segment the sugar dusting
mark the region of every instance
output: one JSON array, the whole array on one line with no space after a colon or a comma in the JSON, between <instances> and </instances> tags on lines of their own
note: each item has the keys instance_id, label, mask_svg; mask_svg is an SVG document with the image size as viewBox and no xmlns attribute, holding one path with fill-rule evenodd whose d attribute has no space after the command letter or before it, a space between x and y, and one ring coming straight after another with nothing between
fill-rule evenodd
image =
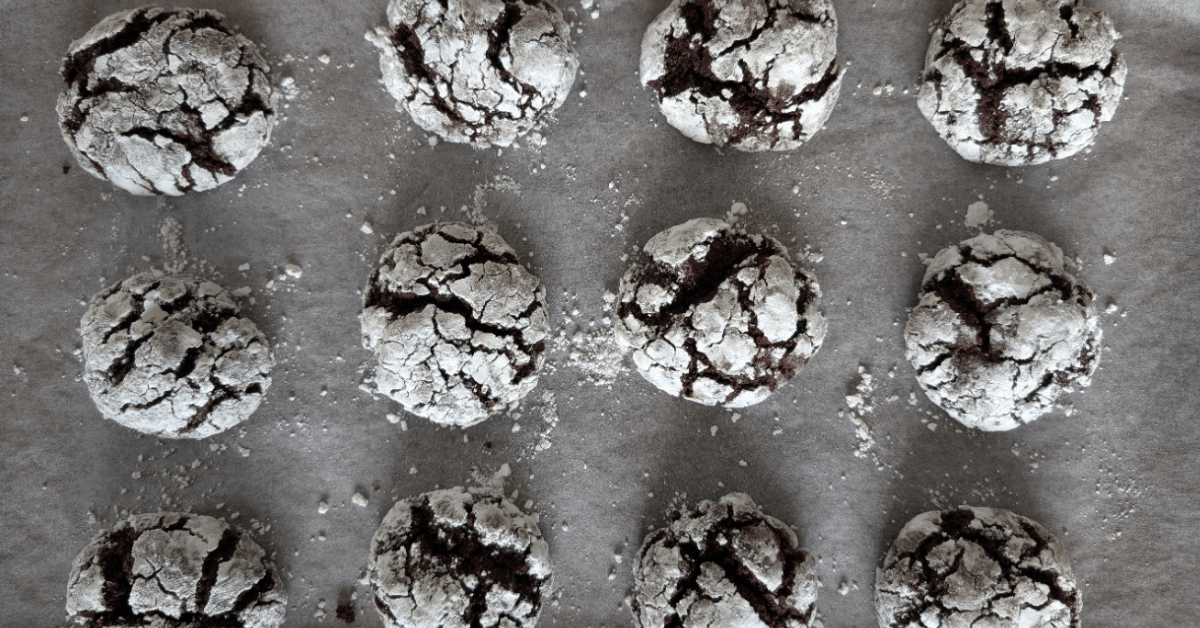
<instances>
[{"instance_id":1,"label":"sugar dusting","mask_svg":"<svg viewBox=\"0 0 1200 628\"><path fill-rule=\"evenodd\" d=\"M973 203L968 206L964 223L967 228L982 229L991 223L994 215L988 204L982 200Z\"/></svg>"}]
</instances>

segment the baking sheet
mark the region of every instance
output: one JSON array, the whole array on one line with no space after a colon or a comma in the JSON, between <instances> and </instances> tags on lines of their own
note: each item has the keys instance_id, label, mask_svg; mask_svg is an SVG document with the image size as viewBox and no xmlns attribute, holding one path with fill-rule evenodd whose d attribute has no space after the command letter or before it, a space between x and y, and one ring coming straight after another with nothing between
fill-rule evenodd
<instances>
[{"instance_id":1,"label":"baking sheet","mask_svg":"<svg viewBox=\"0 0 1200 628\"><path fill-rule=\"evenodd\" d=\"M177 199L133 198L75 167L58 133L54 111L60 59L70 41L128 3L0 0L0 341L0 605L7 625L61 626L69 565L91 536L131 512L174 508L233 518L272 551L290 592L288 626L334 625L333 607L353 601L360 626L379 626L361 578L371 533L395 499L509 468L508 487L539 508L555 564L555 595L541 618L546 626L627 626L631 562L647 529L665 524L667 509L741 489L790 525L819 559L820 609L829 627L874 626L873 569L904 522L921 511L966 503L1009 508L1043 523L1066 543L1082 588L1087 626L1191 625L1200 584L1195 542L1200 516L1198 409L1200 239L1195 200L1200 188L1200 2L1092 0L1115 18L1130 69L1124 101L1090 153L1040 166L1010 169L966 163L941 141L917 110L915 94L931 21L949 11L952 0L838 0L840 56L849 65L839 104L824 129L805 147L786 154L745 154L694 144L667 125L636 77L641 33L666 0L565 0L582 69L571 99L544 131L545 145L483 151L430 141L398 112L380 84L377 57L361 34L384 21L383 1L207 1L264 48L277 78L295 83L270 146L239 178L213 191ZM763 404L733 414L668 397L604 359L603 291L615 289L627 253L665 227L695 216L723 216L734 200L748 205L747 224L824 258L815 264L830 330L825 345L806 371ZM1080 260L1079 276L1118 312L1103 317L1105 351L1092 387L1063 399L1070 407L1008 434L967 433L925 400L903 355L902 328L924 270L917 257L972 235L963 225L966 207L983 196L1001 227L1037 231ZM462 432L407 416L407 430L386 420L399 406L360 390L371 364L358 332L359 290L388 237L429 221L473 217L491 220L544 280L558 337L540 384L515 416L500 416ZM99 417L81 380L77 326L84 300L107 284L148 268L183 264L232 288L251 287L244 309L272 339L278 363L265 405L240 429L200 442L147 439ZM860 368L874 376L867 421L874 443L863 458L845 399L862 380ZM365 509L349 501L356 490L371 497ZM283 274L289 262L304 268L300 279Z\"/></svg>"}]
</instances>

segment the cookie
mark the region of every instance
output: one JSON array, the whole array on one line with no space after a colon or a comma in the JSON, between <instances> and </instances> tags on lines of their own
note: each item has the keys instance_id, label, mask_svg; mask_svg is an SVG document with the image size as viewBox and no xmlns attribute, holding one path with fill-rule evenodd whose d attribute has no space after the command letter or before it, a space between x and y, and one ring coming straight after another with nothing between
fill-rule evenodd
<instances>
[{"instance_id":1,"label":"cookie","mask_svg":"<svg viewBox=\"0 0 1200 628\"><path fill-rule=\"evenodd\" d=\"M287 603L284 586L261 546L221 520L202 515L177 513L135 514L112 530L99 533L75 560L68 583L66 610L69 619L88 628L188 628L206 626L237 628L277 628L283 624Z\"/></svg>"},{"instance_id":2,"label":"cookie","mask_svg":"<svg viewBox=\"0 0 1200 628\"><path fill-rule=\"evenodd\" d=\"M539 279L520 264L515 252L493 229L461 223L434 223L397 236L381 257L380 267L373 272L364 291L362 319L363 346L377 356L376 383L379 391L400 403L408 411L444 425L470 426L482 421L493 413L515 405L536 386L549 330L544 290Z\"/></svg>"},{"instance_id":3,"label":"cookie","mask_svg":"<svg viewBox=\"0 0 1200 628\"><path fill-rule=\"evenodd\" d=\"M799 545L794 531L781 521L762 512L748 495L733 492L716 502L704 501L688 513L678 513L670 525L648 535L640 548L634 570L633 616L636 628L740 628L744 627L797 628L821 625L815 609L818 585L814 558Z\"/></svg>"},{"instance_id":4,"label":"cookie","mask_svg":"<svg viewBox=\"0 0 1200 628\"><path fill-rule=\"evenodd\" d=\"M1112 119L1122 94L1128 67L1113 46L1119 36L1107 14L1084 6L1079 0L961 0L934 26L918 101L920 110L946 142L967 160L988 164L1014 166L1037 164L1074 155L1094 143L1101 123Z\"/></svg>"},{"instance_id":5,"label":"cookie","mask_svg":"<svg viewBox=\"0 0 1200 628\"><path fill-rule=\"evenodd\" d=\"M1039 523L1003 509L964 507L952 510L924 512L905 525L877 571L875 593L879 628L917 628L970 626L996 628L1078 628L1080 624L1081 593L1077 588L1065 547Z\"/></svg>"},{"instance_id":6,"label":"cookie","mask_svg":"<svg viewBox=\"0 0 1200 628\"><path fill-rule=\"evenodd\" d=\"M784 246L773 238L745 233L716 218L697 218L658 233L643 246L644 259L630 268L619 283L617 338L631 350L635 367L646 380L665 392L707 405L735 408L757 404L793 377L808 363L823 342L827 324L819 310L820 290L814 275L792 263Z\"/></svg>"},{"instance_id":7,"label":"cookie","mask_svg":"<svg viewBox=\"0 0 1200 628\"><path fill-rule=\"evenodd\" d=\"M205 9L164 9L146 6L110 15L70 46L61 71L67 86L56 103L61 131L72 154L85 171L138 195L180 195L186 192L208 190L230 180L250 163L268 143L276 117L276 93L268 74L269 68L253 43L224 24L222 14Z\"/></svg>"},{"instance_id":8,"label":"cookie","mask_svg":"<svg viewBox=\"0 0 1200 628\"><path fill-rule=\"evenodd\" d=\"M1001 230L992 235L982 234L940 251L925 270L919 304L911 311L905 330L907 355L927 396L961 424L986 431L1010 430L1051 410L1061 391L1087 386L1099 362L1102 333L1090 290L1066 271L1062 249L1029 232Z\"/></svg>"},{"instance_id":9,"label":"cookie","mask_svg":"<svg viewBox=\"0 0 1200 628\"><path fill-rule=\"evenodd\" d=\"M390 27L368 32L367 39L379 49L384 85L397 102L397 110L406 110L418 126L450 141L482 147L510 145L566 101L579 65L562 12L549 0L390 0L387 11Z\"/></svg>"},{"instance_id":10,"label":"cookie","mask_svg":"<svg viewBox=\"0 0 1200 628\"><path fill-rule=\"evenodd\" d=\"M98 410L107 418L144 433L167 438L206 438L245 421L256 410L271 382L270 373L274 363L267 340L251 320L238 316L238 307L226 291L213 282L194 277L143 273L111 286L93 296L80 323L85 381Z\"/></svg>"},{"instance_id":11,"label":"cookie","mask_svg":"<svg viewBox=\"0 0 1200 628\"><path fill-rule=\"evenodd\" d=\"M368 573L376 607L386 628L531 628L536 624L552 578L548 547L538 526L538 515L524 513L500 493L492 489L455 487L426 493L397 503L388 513L373 537Z\"/></svg>"},{"instance_id":12,"label":"cookie","mask_svg":"<svg viewBox=\"0 0 1200 628\"><path fill-rule=\"evenodd\" d=\"M836 60L837 22L831 0L674 0L648 27L643 39L641 55L641 82L654 90L666 120L686 136L700 143L732 146L741 151L791 150L811 138L825 123L837 101L844 71Z\"/></svg>"}]
</instances>

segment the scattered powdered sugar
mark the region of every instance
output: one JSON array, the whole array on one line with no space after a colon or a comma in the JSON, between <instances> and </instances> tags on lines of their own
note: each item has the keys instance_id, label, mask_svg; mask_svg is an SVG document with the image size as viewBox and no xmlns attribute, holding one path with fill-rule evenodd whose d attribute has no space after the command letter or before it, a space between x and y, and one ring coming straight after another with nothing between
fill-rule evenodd
<instances>
[{"instance_id":1,"label":"scattered powdered sugar","mask_svg":"<svg viewBox=\"0 0 1200 628\"><path fill-rule=\"evenodd\" d=\"M576 320L579 310L578 305L568 304L562 314L566 323L560 327L557 338L560 346L567 351L567 365L582 372L586 380L596 386L610 386L628 369L623 361L625 353L617 339L612 315L617 296L612 292L606 289L603 294L602 317L598 320L584 322Z\"/></svg>"},{"instance_id":2,"label":"scattered powdered sugar","mask_svg":"<svg viewBox=\"0 0 1200 628\"><path fill-rule=\"evenodd\" d=\"M538 435L537 441L533 448L533 454L549 449L553 445L550 437L559 422L559 418L554 391L544 391L542 395L542 402L540 410L544 424L543 429Z\"/></svg>"},{"instance_id":3,"label":"scattered powdered sugar","mask_svg":"<svg viewBox=\"0 0 1200 628\"><path fill-rule=\"evenodd\" d=\"M982 200L973 203L968 206L964 224L968 228L974 228L981 229L991 223L993 218L993 211L989 208L988 204Z\"/></svg>"},{"instance_id":4,"label":"scattered powdered sugar","mask_svg":"<svg viewBox=\"0 0 1200 628\"><path fill-rule=\"evenodd\" d=\"M726 214L725 221L732 225L736 223L749 213L749 209L747 205L741 202L736 202L736 201L731 204L730 210Z\"/></svg>"},{"instance_id":5,"label":"scattered powdered sugar","mask_svg":"<svg viewBox=\"0 0 1200 628\"><path fill-rule=\"evenodd\" d=\"M282 78L279 84L280 92L283 98L290 101L296 99L300 94L300 88L298 87L294 78L287 75L286 77Z\"/></svg>"},{"instance_id":6,"label":"scattered powdered sugar","mask_svg":"<svg viewBox=\"0 0 1200 628\"><path fill-rule=\"evenodd\" d=\"M485 211L488 205L487 196L488 192L494 191L515 193L520 191L520 185L511 177L507 175L496 175L492 181L475 185L472 206L463 205L460 209L471 223L480 226L494 225L486 215ZM418 213L424 215L424 208L419 208Z\"/></svg>"},{"instance_id":7,"label":"scattered powdered sugar","mask_svg":"<svg viewBox=\"0 0 1200 628\"><path fill-rule=\"evenodd\" d=\"M1112 443L1103 442L1099 444L1100 453L1094 455L1099 460L1098 473L1095 486L1096 504L1095 515L1100 518L1099 527L1107 542L1115 542L1123 536L1123 528L1138 511L1139 499L1151 488L1143 484L1144 476L1140 481L1137 473L1132 471L1119 450ZM1081 453L1085 453L1088 448L1085 444Z\"/></svg>"},{"instance_id":8,"label":"scattered powdered sugar","mask_svg":"<svg viewBox=\"0 0 1200 628\"><path fill-rule=\"evenodd\" d=\"M164 270L170 274L180 274L188 265L187 258L189 254L182 240L183 229L181 223L173 217L167 217L163 221L159 231L162 238L162 247L169 261L164 264Z\"/></svg>"},{"instance_id":9,"label":"scattered powdered sugar","mask_svg":"<svg viewBox=\"0 0 1200 628\"><path fill-rule=\"evenodd\" d=\"M874 389L873 376L861 365L858 370L860 381L856 386L855 394L846 395L846 402L849 408L847 414L855 428L855 432L858 444L853 454L859 458L866 458L875 443L870 428L864 419L865 415L874 411L874 406L870 396Z\"/></svg>"}]
</instances>

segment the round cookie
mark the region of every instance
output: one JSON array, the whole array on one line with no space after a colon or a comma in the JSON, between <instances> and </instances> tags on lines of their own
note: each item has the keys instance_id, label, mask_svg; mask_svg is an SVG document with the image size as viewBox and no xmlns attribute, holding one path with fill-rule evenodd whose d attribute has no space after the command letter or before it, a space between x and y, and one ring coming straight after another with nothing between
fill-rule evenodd
<instances>
[{"instance_id":1,"label":"round cookie","mask_svg":"<svg viewBox=\"0 0 1200 628\"><path fill-rule=\"evenodd\" d=\"M117 627L128 628L189 628L207 626L238 628L277 628L283 624L288 600L282 583L263 549L224 521L203 515L175 513L135 514L114 529L99 533L74 561L68 586L66 609L69 619L87 628Z\"/></svg>"},{"instance_id":2,"label":"round cookie","mask_svg":"<svg viewBox=\"0 0 1200 628\"><path fill-rule=\"evenodd\" d=\"M918 99L920 110L946 142L968 161L1009 166L1031 165L1072 156L1094 143L1100 124L1111 120L1119 103L1128 70L1122 57L1112 48L1119 36L1107 14L1083 6L1079 0L962 0L953 7L949 15L935 25L926 58L923 82Z\"/></svg>"},{"instance_id":3,"label":"round cookie","mask_svg":"<svg viewBox=\"0 0 1200 628\"><path fill-rule=\"evenodd\" d=\"M749 627L798 628L822 625L815 609L818 585L813 558L806 549L800 548L795 534L784 522L762 513L748 495L733 492L716 502L704 501L689 513L679 513L670 525L648 535L642 545L634 569L634 590L632 606L635 628L738 628Z\"/></svg>"},{"instance_id":4,"label":"round cookie","mask_svg":"<svg viewBox=\"0 0 1200 628\"><path fill-rule=\"evenodd\" d=\"M213 282L190 276L165 276L145 272L111 286L93 296L80 323L85 382L98 409L107 418L144 433L167 438L205 438L243 422L256 410L271 382L269 375L274 363L267 341L251 320L238 316L238 307L225 290Z\"/></svg>"},{"instance_id":5,"label":"round cookie","mask_svg":"<svg viewBox=\"0 0 1200 628\"><path fill-rule=\"evenodd\" d=\"M441 424L466 427L481 422L494 412L516 404L536 386L549 330L544 291L539 279L520 264L514 251L493 229L461 223L434 223L397 236L381 257L380 266L371 276L364 291L362 322L363 345L377 357L376 381L379 391L402 404L406 410Z\"/></svg>"},{"instance_id":6,"label":"round cookie","mask_svg":"<svg viewBox=\"0 0 1200 628\"><path fill-rule=\"evenodd\" d=\"M836 61L837 22L831 0L674 0L648 27L643 39L641 57L641 82L654 90L666 120L687 137L702 143L732 146L741 151L791 150L799 146L823 127L837 101L844 71Z\"/></svg>"},{"instance_id":7,"label":"round cookie","mask_svg":"<svg viewBox=\"0 0 1200 628\"><path fill-rule=\"evenodd\" d=\"M367 33L367 39L379 49L384 85L397 102L397 110L407 110L417 125L449 141L484 146L508 146L567 100L579 63L570 42L570 31L560 10L549 0L390 0L387 11L390 27Z\"/></svg>"},{"instance_id":8,"label":"round cookie","mask_svg":"<svg viewBox=\"0 0 1200 628\"><path fill-rule=\"evenodd\" d=\"M982 234L940 251L926 268L919 304L911 312L905 329L906 353L927 396L961 424L986 431L1008 430L1030 422L1051 409L1060 393L1075 385L1087 386L1099 362L1102 333L1090 290L1066 271L1062 250L1033 233L1001 230L992 235Z\"/></svg>"},{"instance_id":9,"label":"round cookie","mask_svg":"<svg viewBox=\"0 0 1200 628\"><path fill-rule=\"evenodd\" d=\"M1078 628L1080 624L1081 593L1077 588L1065 547L1039 523L1003 509L964 507L952 510L924 512L905 525L877 571L875 593L879 628L916 628L966 626L997 628Z\"/></svg>"},{"instance_id":10,"label":"round cookie","mask_svg":"<svg viewBox=\"0 0 1200 628\"><path fill-rule=\"evenodd\" d=\"M146 6L110 15L70 46L61 71L68 87L58 98L57 110L64 139L80 166L95 176L138 195L162 194L174 195L211 189L231 179L251 162L268 143L276 115L276 94L269 77L267 65L252 42L223 24L221 13L202 9L162 9L156 6Z\"/></svg>"},{"instance_id":11,"label":"round cookie","mask_svg":"<svg viewBox=\"0 0 1200 628\"><path fill-rule=\"evenodd\" d=\"M820 290L813 274L791 263L786 248L772 237L747 234L716 218L697 218L658 233L642 248L646 259L630 268L621 280L618 303L618 339L633 352L634 366L645 379L665 392L707 405L743 407L759 403L797 374L819 350L827 327L819 310Z\"/></svg>"},{"instance_id":12,"label":"round cookie","mask_svg":"<svg viewBox=\"0 0 1200 628\"><path fill-rule=\"evenodd\" d=\"M373 537L368 572L376 607L386 628L532 628L537 622L545 596L549 593L552 575L548 547L540 532L537 515L525 513L494 489L457 487L435 491L398 502L388 513Z\"/></svg>"}]
</instances>

